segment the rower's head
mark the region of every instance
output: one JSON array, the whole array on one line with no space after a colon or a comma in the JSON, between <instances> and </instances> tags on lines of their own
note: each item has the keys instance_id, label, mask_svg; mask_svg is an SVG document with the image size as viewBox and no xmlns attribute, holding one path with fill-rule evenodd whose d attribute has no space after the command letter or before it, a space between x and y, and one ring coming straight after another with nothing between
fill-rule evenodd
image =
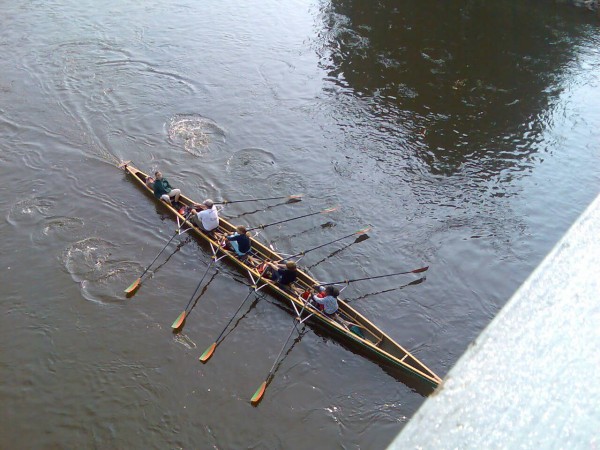
<instances>
[{"instance_id":1,"label":"rower's head","mask_svg":"<svg viewBox=\"0 0 600 450\"><path fill-rule=\"evenodd\" d=\"M156 171L155 174L155 176L157 180L161 180L163 177L161 172L160 171Z\"/></svg>"},{"instance_id":2,"label":"rower's head","mask_svg":"<svg viewBox=\"0 0 600 450\"><path fill-rule=\"evenodd\" d=\"M339 290L334 286L330 286L332 285L325 287L325 292L327 296L338 297L339 295Z\"/></svg>"},{"instance_id":3,"label":"rower's head","mask_svg":"<svg viewBox=\"0 0 600 450\"><path fill-rule=\"evenodd\" d=\"M207 199L204 201L204 205L208 208L209 208L209 209L213 207L214 203L211 199Z\"/></svg>"},{"instance_id":4,"label":"rower's head","mask_svg":"<svg viewBox=\"0 0 600 450\"><path fill-rule=\"evenodd\" d=\"M297 268L297 266L295 262L293 261L287 261L286 264L286 268L289 270L296 270Z\"/></svg>"},{"instance_id":5,"label":"rower's head","mask_svg":"<svg viewBox=\"0 0 600 450\"><path fill-rule=\"evenodd\" d=\"M236 231L241 235L245 235L247 232L247 230L245 226L241 225L236 227Z\"/></svg>"}]
</instances>

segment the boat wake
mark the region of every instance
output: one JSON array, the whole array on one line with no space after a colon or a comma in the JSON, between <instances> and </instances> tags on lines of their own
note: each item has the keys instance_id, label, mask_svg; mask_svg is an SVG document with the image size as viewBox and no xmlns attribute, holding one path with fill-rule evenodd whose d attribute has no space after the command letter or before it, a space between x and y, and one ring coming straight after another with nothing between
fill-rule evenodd
<instances>
[{"instance_id":1,"label":"boat wake","mask_svg":"<svg viewBox=\"0 0 600 450\"><path fill-rule=\"evenodd\" d=\"M225 140L225 131L213 121L199 115L176 115L168 121L168 135L171 142L183 146L184 150L194 156L202 156L209 151L210 145L214 143L223 143Z\"/></svg>"},{"instance_id":2,"label":"boat wake","mask_svg":"<svg viewBox=\"0 0 600 450\"><path fill-rule=\"evenodd\" d=\"M40 228L31 238L37 243L60 240L69 242L73 240L73 234L84 226L84 221L81 219L76 217L58 216L45 217Z\"/></svg>"},{"instance_id":3,"label":"boat wake","mask_svg":"<svg viewBox=\"0 0 600 450\"><path fill-rule=\"evenodd\" d=\"M173 338L175 342L176 342L191 350L195 349L197 347L195 343L186 335L182 334L174 334Z\"/></svg>"},{"instance_id":4,"label":"boat wake","mask_svg":"<svg viewBox=\"0 0 600 450\"><path fill-rule=\"evenodd\" d=\"M64 266L75 282L80 284L82 294L87 300L104 304L113 303L122 297L121 286L126 284L125 277L131 274L133 262L112 259L112 250L117 247L113 244L100 238L90 237L71 244L63 253L62 258ZM137 266L134 270L140 270Z\"/></svg>"},{"instance_id":5,"label":"boat wake","mask_svg":"<svg viewBox=\"0 0 600 450\"><path fill-rule=\"evenodd\" d=\"M246 177L258 178L265 179L279 172L273 154L263 149L257 148L247 148L234 152L227 161L227 172Z\"/></svg>"},{"instance_id":6,"label":"boat wake","mask_svg":"<svg viewBox=\"0 0 600 450\"><path fill-rule=\"evenodd\" d=\"M16 227L34 224L40 221L43 215L45 215L54 205L54 200L49 198L40 197L24 198L12 206L7 215L7 221L12 225Z\"/></svg>"}]
</instances>

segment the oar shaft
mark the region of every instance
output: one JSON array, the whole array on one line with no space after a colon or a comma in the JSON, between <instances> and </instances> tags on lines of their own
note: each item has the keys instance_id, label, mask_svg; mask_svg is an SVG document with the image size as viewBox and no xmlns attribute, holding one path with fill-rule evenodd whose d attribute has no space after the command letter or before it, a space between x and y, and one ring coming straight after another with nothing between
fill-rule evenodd
<instances>
[{"instance_id":1,"label":"oar shaft","mask_svg":"<svg viewBox=\"0 0 600 450\"><path fill-rule=\"evenodd\" d=\"M349 280L344 280L336 282L322 283L321 282L320 286L324 286L338 284L349 284L354 282L377 279L382 278L400 275L414 273L418 273L426 271L430 266L426 266L421 268L408 271L400 272L389 274L375 276L360 278Z\"/></svg>"},{"instance_id":2,"label":"oar shaft","mask_svg":"<svg viewBox=\"0 0 600 450\"><path fill-rule=\"evenodd\" d=\"M266 379L267 381L271 377L276 366L291 337L293 333L296 328L296 318L294 318L294 325L291 330L286 340L279 353L275 359L274 363L269 372Z\"/></svg>"},{"instance_id":3,"label":"oar shaft","mask_svg":"<svg viewBox=\"0 0 600 450\"><path fill-rule=\"evenodd\" d=\"M185 312L187 310L201 286L208 272L215 261L213 258L209 264L206 270L192 295L185 308Z\"/></svg>"},{"instance_id":4,"label":"oar shaft","mask_svg":"<svg viewBox=\"0 0 600 450\"><path fill-rule=\"evenodd\" d=\"M141 279L153 265L177 235L179 230L178 229L175 233L169 240L156 256L150 264L148 265L140 276Z\"/></svg>"},{"instance_id":5,"label":"oar shaft","mask_svg":"<svg viewBox=\"0 0 600 450\"><path fill-rule=\"evenodd\" d=\"M236 200L231 201L229 200L224 200L216 202L214 203L223 204L228 204L239 203L256 201L260 201L273 200L291 198L296 197L300 197L298 196L290 195L292 196L284 196L265 198L256 198L252 199Z\"/></svg>"},{"instance_id":6,"label":"oar shaft","mask_svg":"<svg viewBox=\"0 0 600 450\"><path fill-rule=\"evenodd\" d=\"M307 253L337 242L355 235L357 233L352 233L352 234L342 237L326 243L320 245L304 251L293 255L288 258L289 259L294 258L300 256L302 256Z\"/></svg>"},{"instance_id":7,"label":"oar shaft","mask_svg":"<svg viewBox=\"0 0 600 450\"><path fill-rule=\"evenodd\" d=\"M226 331L245 303L253 292L257 292L258 288L258 284L262 276L262 272L258 279L254 283L249 292L245 298L240 304L238 308L223 329L217 338L212 345L207 348L204 353L200 356L199 360L205 364L211 357L216 349L217 346L221 343L221 339Z\"/></svg>"},{"instance_id":8,"label":"oar shaft","mask_svg":"<svg viewBox=\"0 0 600 450\"><path fill-rule=\"evenodd\" d=\"M140 276L141 279L157 260L164 251L169 245L172 241L179 233L184 224L187 223L188 218L190 217L191 213L184 217L183 223L181 224L173 235L161 250L156 256L153 261L149 264Z\"/></svg>"},{"instance_id":9,"label":"oar shaft","mask_svg":"<svg viewBox=\"0 0 600 450\"><path fill-rule=\"evenodd\" d=\"M284 223L295 220L311 216L324 213L334 209L328 209L326 210L320 211L303 215L296 217L279 221L268 224L260 225L256 227L249 228L247 231L250 231L258 229L263 229L270 226L279 224Z\"/></svg>"},{"instance_id":10,"label":"oar shaft","mask_svg":"<svg viewBox=\"0 0 600 450\"><path fill-rule=\"evenodd\" d=\"M223 329L215 341L218 345L220 339L228 328L229 326L237 315L254 290L251 289L250 291L243 301L242 301L237 309Z\"/></svg>"}]
</instances>

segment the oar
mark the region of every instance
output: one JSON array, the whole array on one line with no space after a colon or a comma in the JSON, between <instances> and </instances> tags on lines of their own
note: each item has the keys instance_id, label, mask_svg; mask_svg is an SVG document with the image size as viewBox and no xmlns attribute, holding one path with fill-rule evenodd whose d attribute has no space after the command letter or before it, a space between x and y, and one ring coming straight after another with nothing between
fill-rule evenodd
<instances>
[{"instance_id":1,"label":"oar","mask_svg":"<svg viewBox=\"0 0 600 450\"><path fill-rule=\"evenodd\" d=\"M256 227L248 228L247 231L250 231L258 229L263 229L270 226L287 222L307 217L319 214L324 214L332 212L337 210L339 208L335 207L331 207L333 208L328 208L321 211L316 212L303 215L296 217L275 222L268 224L263 224Z\"/></svg>"},{"instance_id":2,"label":"oar","mask_svg":"<svg viewBox=\"0 0 600 450\"><path fill-rule=\"evenodd\" d=\"M302 323L301 317L308 303L308 299L304 303L302 308L297 317L294 318L293 327L285 342L280 351L274 363L267 376L263 382L259 387L254 394L251 399L251 404L254 406L258 405L264 395L267 386L274 374L274 371L277 365L278 361L282 354L294 331L297 327L296 320ZM313 314L311 314L305 318L304 321L308 319Z\"/></svg>"},{"instance_id":3,"label":"oar","mask_svg":"<svg viewBox=\"0 0 600 450\"><path fill-rule=\"evenodd\" d=\"M354 243L362 242L370 237L366 233L372 228L368 227L362 229L348 235L341 237L329 242L320 245L296 254L292 255L284 259L291 259L296 257L305 255L307 253L312 251L334 243L348 238L356 235L360 235L355 239Z\"/></svg>"},{"instance_id":4,"label":"oar","mask_svg":"<svg viewBox=\"0 0 600 450\"><path fill-rule=\"evenodd\" d=\"M409 271L399 272L390 274L374 276L349 280L345 280L336 282L322 283L318 284L321 286L333 285L338 284L349 284L353 282L368 280L376 279L393 276L414 273L420 273L424 272L428 270L429 266L425 266L420 268Z\"/></svg>"},{"instance_id":5,"label":"oar","mask_svg":"<svg viewBox=\"0 0 600 450\"><path fill-rule=\"evenodd\" d=\"M284 196L280 197L262 198L247 199L239 200L232 200L234 201L226 200L217 201L214 203L226 205L228 204L248 202L257 201L275 200L282 199L287 199L287 203L293 203L302 201L303 194L298 194L296 195Z\"/></svg>"},{"instance_id":6,"label":"oar","mask_svg":"<svg viewBox=\"0 0 600 450\"><path fill-rule=\"evenodd\" d=\"M173 329L178 329L182 324L186 317L188 308L193 300L201 285L208 272L213 264L217 260L213 257L204 274L187 304L184 310L173 323L172 326Z\"/></svg>"},{"instance_id":7,"label":"oar","mask_svg":"<svg viewBox=\"0 0 600 450\"><path fill-rule=\"evenodd\" d=\"M133 296L139 287L141 283L142 278L156 261L159 257L172 241L179 233L184 224L186 223L188 218L190 217L191 213L185 217L183 222L175 232L174 234L156 256L153 261L149 264L143 272L138 279L137 279L124 291L127 296Z\"/></svg>"},{"instance_id":8,"label":"oar","mask_svg":"<svg viewBox=\"0 0 600 450\"><path fill-rule=\"evenodd\" d=\"M211 344L199 358L202 363L206 363L210 358L214 352L216 348L220 343L221 338L229 326L250 296L254 292L255 292L259 281L262 277L262 272L260 276L257 280L250 288L249 292L237 309L234 314L225 326L213 344Z\"/></svg>"},{"instance_id":9,"label":"oar","mask_svg":"<svg viewBox=\"0 0 600 450\"><path fill-rule=\"evenodd\" d=\"M273 209L279 206L286 205L290 203L294 203L295 202L291 202L287 201L288 202L280 202L273 204L271 204L268 206L249 211L246 211L235 216L229 216L229 220L231 221L239 219L245 216L246 216L261 212L265 212L269 210Z\"/></svg>"},{"instance_id":10,"label":"oar","mask_svg":"<svg viewBox=\"0 0 600 450\"><path fill-rule=\"evenodd\" d=\"M423 283L426 279L425 275L422 277L400 286L380 291L364 294L363 296L351 299L345 298L344 301L346 303L354 302L360 300L376 295L403 289L407 287L417 285Z\"/></svg>"},{"instance_id":11,"label":"oar","mask_svg":"<svg viewBox=\"0 0 600 450\"><path fill-rule=\"evenodd\" d=\"M267 376L251 398L251 404L254 406L258 405L264 395L267 386L273 376L275 368L294 331L296 328L296 318L294 318L294 325L289 334L277 357L276 358L274 363Z\"/></svg>"}]
</instances>

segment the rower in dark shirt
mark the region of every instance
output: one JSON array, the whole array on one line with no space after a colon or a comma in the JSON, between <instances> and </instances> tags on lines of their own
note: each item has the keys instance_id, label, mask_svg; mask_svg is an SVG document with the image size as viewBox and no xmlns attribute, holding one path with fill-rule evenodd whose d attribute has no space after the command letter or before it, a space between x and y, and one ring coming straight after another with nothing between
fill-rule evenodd
<instances>
[{"instance_id":1,"label":"rower in dark shirt","mask_svg":"<svg viewBox=\"0 0 600 450\"><path fill-rule=\"evenodd\" d=\"M236 233L225 237L228 242L239 257L245 256L251 249L251 241L244 226L236 226Z\"/></svg>"},{"instance_id":2,"label":"rower in dark shirt","mask_svg":"<svg viewBox=\"0 0 600 450\"><path fill-rule=\"evenodd\" d=\"M297 276L297 264L293 261L288 261L284 264L268 263L272 270L271 273L271 279L276 282L284 286L288 286L296 280Z\"/></svg>"}]
</instances>

